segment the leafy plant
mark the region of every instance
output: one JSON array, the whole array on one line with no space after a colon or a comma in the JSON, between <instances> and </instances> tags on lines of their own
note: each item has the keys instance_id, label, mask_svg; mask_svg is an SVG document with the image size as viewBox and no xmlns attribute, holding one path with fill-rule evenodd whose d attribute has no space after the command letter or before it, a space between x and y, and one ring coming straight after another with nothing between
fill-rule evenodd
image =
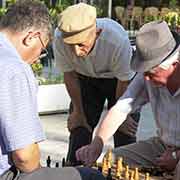
<instances>
[{"instance_id":1,"label":"leafy plant","mask_svg":"<svg viewBox=\"0 0 180 180\"><path fill-rule=\"evenodd\" d=\"M0 18L2 16L6 13L7 9L8 8L0 8Z\"/></svg>"},{"instance_id":2,"label":"leafy plant","mask_svg":"<svg viewBox=\"0 0 180 180\"><path fill-rule=\"evenodd\" d=\"M56 84L64 83L64 78L62 73L60 73L60 74L56 76L52 76L51 78L39 77L37 78L38 82L39 85L43 85Z\"/></svg>"},{"instance_id":3,"label":"leafy plant","mask_svg":"<svg viewBox=\"0 0 180 180\"><path fill-rule=\"evenodd\" d=\"M43 68L43 65L39 62L37 63L33 63L31 66L34 73L36 77L41 76Z\"/></svg>"},{"instance_id":4,"label":"leafy plant","mask_svg":"<svg viewBox=\"0 0 180 180\"><path fill-rule=\"evenodd\" d=\"M177 5L177 0L170 0L169 5L171 9L175 9Z\"/></svg>"},{"instance_id":5,"label":"leafy plant","mask_svg":"<svg viewBox=\"0 0 180 180\"><path fill-rule=\"evenodd\" d=\"M176 28L180 27L180 17L177 12L169 12L165 17L165 21L167 22L169 26L172 30L176 30Z\"/></svg>"},{"instance_id":6,"label":"leafy plant","mask_svg":"<svg viewBox=\"0 0 180 180\"><path fill-rule=\"evenodd\" d=\"M147 23L151 21L159 20L160 18L160 16L145 16L144 19L144 23Z\"/></svg>"}]
</instances>

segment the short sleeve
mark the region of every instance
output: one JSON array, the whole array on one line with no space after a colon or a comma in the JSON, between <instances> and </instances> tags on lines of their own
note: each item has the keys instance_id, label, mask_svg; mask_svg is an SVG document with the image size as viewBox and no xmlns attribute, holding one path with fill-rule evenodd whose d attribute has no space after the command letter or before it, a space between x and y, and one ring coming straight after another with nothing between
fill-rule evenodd
<instances>
[{"instance_id":1,"label":"short sleeve","mask_svg":"<svg viewBox=\"0 0 180 180\"><path fill-rule=\"evenodd\" d=\"M128 87L124 94L120 97L115 106L122 112L127 114L135 112L140 109L141 109L142 106L149 102L149 98L145 81L143 76L144 75L140 73L139 75L138 73Z\"/></svg>"},{"instance_id":2,"label":"short sleeve","mask_svg":"<svg viewBox=\"0 0 180 180\"><path fill-rule=\"evenodd\" d=\"M127 38L123 41L125 42L121 42L121 46L119 46L116 50L115 56L113 60L112 71L114 72L114 76L118 79L122 81L125 81L133 79L131 78L136 74L131 70L130 66L130 62L132 57L132 48L130 44L130 42L128 38Z\"/></svg>"},{"instance_id":3,"label":"short sleeve","mask_svg":"<svg viewBox=\"0 0 180 180\"><path fill-rule=\"evenodd\" d=\"M3 87L0 88L0 130L3 137L2 137L6 151L13 151L24 147L33 143L39 142L45 139L45 138L40 121L37 110L37 98L35 92L34 86L31 85L25 73L16 73L12 78L6 78L6 82Z\"/></svg>"}]
</instances>

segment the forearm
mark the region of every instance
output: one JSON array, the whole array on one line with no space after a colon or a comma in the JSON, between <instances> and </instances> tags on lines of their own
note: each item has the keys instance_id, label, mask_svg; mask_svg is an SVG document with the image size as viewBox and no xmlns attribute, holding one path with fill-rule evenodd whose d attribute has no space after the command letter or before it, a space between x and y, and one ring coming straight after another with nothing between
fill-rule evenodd
<instances>
[{"instance_id":1,"label":"forearm","mask_svg":"<svg viewBox=\"0 0 180 180\"><path fill-rule=\"evenodd\" d=\"M120 99L118 98L121 97L127 88L128 84L129 86L130 81L122 81L118 80L116 90L116 99Z\"/></svg>"},{"instance_id":2,"label":"forearm","mask_svg":"<svg viewBox=\"0 0 180 180\"><path fill-rule=\"evenodd\" d=\"M83 111L81 99L81 93L80 89L79 82L77 75L75 72L65 72L64 75L64 79L66 86L68 92L70 97L71 97L71 102L72 100L74 110L79 111L77 112L81 112Z\"/></svg>"},{"instance_id":3,"label":"forearm","mask_svg":"<svg viewBox=\"0 0 180 180\"><path fill-rule=\"evenodd\" d=\"M119 111L119 110L116 106L116 105L112 107L108 112L106 116L100 124L100 125L97 130L96 132L96 136L100 137L104 144L114 133L115 133L119 126L123 123L127 116L127 113L123 113Z\"/></svg>"},{"instance_id":4,"label":"forearm","mask_svg":"<svg viewBox=\"0 0 180 180\"><path fill-rule=\"evenodd\" d=\"M23 172L27 172L25 173L31 172L41 167L40 164L40 153L39 149L38 144L34 144L29 146L24 149L17 150L13 152L12 153L12 159L14 164L16 168Z\"/></svg>"}]
</instances>

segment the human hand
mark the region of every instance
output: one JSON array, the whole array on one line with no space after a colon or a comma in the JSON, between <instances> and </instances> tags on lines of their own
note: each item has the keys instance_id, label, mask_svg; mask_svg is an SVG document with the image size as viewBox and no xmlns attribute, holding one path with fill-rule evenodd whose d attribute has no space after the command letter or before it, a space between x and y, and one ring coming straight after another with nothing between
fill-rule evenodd
<instances>
[{"instance_id":1,"label":"human hand","mask_svg":"<svg viewBox=\"0 0 180 180\"><path fill-rule=\"evenodd\" d=\"M103 148L103 143L101 139L101 138L96 136L92 142L91 144L87 145L82 147L76 151L76 158L77 160L82 162L84 165L88 166L92 166L93 162L94 164L95 162L98 158L102 152Z\"/></svg>"},{"instance_id":2,"label":"human hand","mask_svg":"<svg viewBox=\"0 0 180 180\"><path fill-rule=\"evenodd\" d=\"M75 111L74 111L69 115L68 120L68 122L67 126L69 131L71 132L72 131L76 128L80 127L84 127L87 128L91 133L92 131L92 129L88 124L86 120L86 118L84 114L84 113L79 112Z\"/></svg>"},{"instance_id":3,"label":"human hand","mask_svg":"<svg viewBox=\"0 0 180 180\"><path fill-rule=\"evenodd\" d=\"M178 162L178 160L173 158L172 154L173 150L169 149L168 149L158 158L157 158L155 163L161 168L168 171L173 171L175 169Z\"/></svg>"},{"instance_id":4,"label":"human hand","mask_svg":"<svg viewBox=\"0 0 180 180\"><path fill-rule=\"evenodd\" d=\"M136 135L137 130L138 126L138 122L137 122L129 115L127 118L121 125L118 129L119 131L123 133L132 137L135 137Z\"/></svg>"}]
</instances>

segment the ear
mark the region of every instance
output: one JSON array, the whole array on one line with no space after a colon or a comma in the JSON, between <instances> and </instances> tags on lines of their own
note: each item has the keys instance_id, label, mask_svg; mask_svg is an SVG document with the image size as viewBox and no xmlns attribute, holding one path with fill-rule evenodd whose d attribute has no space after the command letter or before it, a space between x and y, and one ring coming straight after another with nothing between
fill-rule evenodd
<instances>
[{"instance_id":1,"label":"ear","mask_svg":"<svg viewBox=\"0 0 180 180\"><path fill-rule=\"evenodd\" d=\"M22 40L24 45L27 46L32 46L30 45L36 43L33 41L35 41L38 36L39 38L40 32L34 32L30 31L25 34L24 35L23 40Z\"/></svg>"},{"instance_id":2,"label":"ear","mask_svg":"<svg viewBox=\"0 0 180 180\"><path fill-rule=\"evenodd\" d=\"M101 28L97 28L96 31L96 40L98 38L102 31L102 29Z\"/></svg>"}]
</instances>

